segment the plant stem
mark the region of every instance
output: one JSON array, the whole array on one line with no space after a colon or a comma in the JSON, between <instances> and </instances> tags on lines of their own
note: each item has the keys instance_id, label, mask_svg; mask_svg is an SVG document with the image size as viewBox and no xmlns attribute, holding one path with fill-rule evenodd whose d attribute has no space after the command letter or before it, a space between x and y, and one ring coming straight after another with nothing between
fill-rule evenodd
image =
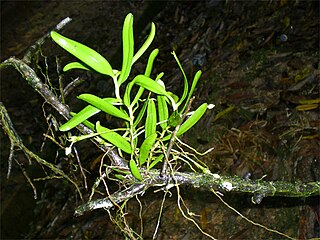
<instances>
[{"instance_id":1,"label":"plant stem","mask_svg":"<svg viewBox=\"0 0 320 240\"><path fill-rule=\"evenodd\" d=\"M163 164L162 170L160 175L162 176L160 177L166 177L167 173L167 166L169 161L169 157L171 152L171 150L175 141L176 135L179 129L185 118L187 113L190 111L191 105L195 97L192 97L189 102L185 112L183 114L181 118L181 119L180 123L176 126L172 134L169 144L168 148L165 154L165 160Z\"/></svg>"}]
</instances>

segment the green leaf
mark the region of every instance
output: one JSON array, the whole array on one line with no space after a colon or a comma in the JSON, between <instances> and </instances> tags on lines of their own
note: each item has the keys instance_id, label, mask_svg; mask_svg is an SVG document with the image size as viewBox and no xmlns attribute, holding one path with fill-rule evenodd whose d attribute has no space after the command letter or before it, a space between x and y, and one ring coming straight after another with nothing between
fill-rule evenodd
<instances>
[{"instance_id":1,"label":"green leaf","mask_svg":"<svg viewBox=\"0 0 320 240\"><path fill-rule=\"evenodd\" d=\"M168 123L167 121L169 117L169 113L167 104L166 100L164 96L158 95L157 98L158 106L158 110L159 122L163 122L159 124L163 130L167 127Z\"/></svg>"},{"instance_id":2,"label":"green leaf","mask_svg":"<svg viewBox=\"0 0 320 240\"><path fill-rule=\"evenodd\" d=\"M131 70L132 62L134 51L134 46L133 25L133 16L130 12L126 17L123 26L122 36L123 50L123 59L121 72L118 80L119 86L124 82L125 82L129 75Z\"/></svg>"},{"instance_id":3,"label":"green leaf","mask_svg":"<svg viewBox=\"0 0 320 240\"><path fill-rule=\"evenodd\" d=\"M207 109L208 104L206 103L204 103L200 106L199 106L197 110L193 112L193 113L180 127L176 135L177 137L185 133L186 132L198 122L206 111ZM170 140L171 136L171 134L164 137L163 140L164 141Z\"/></svg>"},{"instance_id":4,"label":"green leaf","mask_svg":"<svg viewBox=\"0 0 320 240\"><path fill-rule=\"evenodd\" d=\"M87 119L96 114L99 112L100 112L100 110L92 106L87 106L75 115L68 121L64 124L60 126L59 130L62 131L68 131L80 124Z\"/></svg>"},{"instance_id":5,"label":"green leaf","mask_svg":"<svg viewBox=\"0 0 320 240\"><path fill-rule=\"evenodd\" d=\"M93 132L95 129L95 125L91 122L87 120L85 120L81 123L83 124L87 127L91 129Z\"/></svg>"},{"instance_id":6,"label":"green leaf","mask_svg":"<svg viewBox=\"0 0 320 240\"><path fill-rule=\"evenodd\" d=\"M115 177L121 181L123 181L125 178L125 176L121 174L114 174Z\"/></svg>"},{"instance_id":7,"label":"green leaf","mask_svg":"<svg viewBox=\"0 0 320 240\"><path fill-rule=\"evenodd\" d=\"M172 53L181 71L183 75L184 83L184 89L182 97L181 96L179 103L178 101L177 106L180 106L184 100L187 95L188 91L188 81L185 73L181 65L179 60L174 51Z\"/></svg>"},{"instance_id":8,"label":"green leaf","mask_svg":"<svg viewBox=\"0 0 320 240\"><path fill-rule=\"evenodd\" d=\"M154 49L151 53L149 57L145 72L145 74L143 74L147 77L150 77L154 60L157 55L159 51L158 49ZM142 87L140 87L132 103L133 107L136 104L142 95L144 91L144 88Z\"/></svg>"},{"instance_id":9,"label":"green leaf","mask_svg":"<svg viewBox=\"0 0 320 240\"><path fill-rule=\"evenodd\" d=\"M158 74L157 75L155 81L159 83L159 84L163 86L164 90L165 89L165 85L161 79L164 75L164 73L162 72Z\"/></svg>"},{"instance_id":10,"label":"green leaf","mask_svg":"<svg viewBox=\"0 0 320 240\"><path fill-rule=\"evenodd\" d=\"M177 133L177 136L179 136L183 134L196 124L201 118L206 111L207 109L208 104L206 103L204 103L200 106L199 106L197 110L182 124Z\"/></svg>"},{"instance_id":11,"label":"green leaf","mask_svg":"<svg viewBox=\"0 0 320 240\"><path fill-rule=\"evenodd\" d=\"M152 79L143 75L139 75L135 77L133 81L134 83L152 92L160 95L164 95L169 96L165 89L159 84Z\"/></svg>"},{"instance_id":12,"label":"green leaf","mask_svg":"<svg viewBox=\"0 0 320 240\"><path fill-rule=\"evenodd\" d=\"M133 124L135 128L137 125L138 125L143 117L144 114L147 108L148 102L148 98L144 103L139 113L135 119L134 124Z\"/></svg>"},{"instance_id":13,"label":"green leaf","mask_svg":"<svg viewBox=\"0 0 320 240\"><path fill-rule=\"evenodd\" d=\"M145 138L149 138L148 137L156 132L156 124L157 122L156 109L154 101L151 98L148 102L147 111L147 113L145 125Z\"/></svg>"},{"instance_id":14,"label":"green leaf","mask_svg":"<svg viewBox=\"0 0 320 240\"><path fill-rule=\"evenodd\" d=\"M150 56L149 56L146 68L145 73L144 75L148 77L150 77L151 74L154 61L159 52L159 50L158 49L154 49L150 54Z\"/></svg>"},{"instance_id":15,"label":"green leaf","mask_svg":"<svg viewBox=\"0 0 320 240\"><path fill-rule=\"evenodd\" d=\"M142 177L138 168L134 160L132 158L129 163L129 166L132 174L137 180L142 181Z\"/></svg>"},{"instance_id":16,"label":"green leaf","mask_svg":"<svg viewBox=\"0 0 320 240\"><path fill-rule=\"evenodd\" d=\"M91 94L82 94L78 96L78 98L84 101L85 101L95 107L113 116L124 119L125 120L130 121L130 120L129 116L122 111L117 108L111 104L96 96Z\"/></svg>"},{"instance_id":17,"label":"green leaf","mask_svg":"<svg viewBox=\"0 0 320 240\"><path fill-rule=\"evenodd\" d=\"M94 50L80 43L63 36L58 33L54 31L50 32L52 38L56 43L83 62L96 71L102 74L108 75L109 76L114 77L113 73L112 68L107 60L102 56Z\"/></svg>"},{"instance_id":18,"label":"green leaf","mask_svg":"<svg viewBox=\"0 0 320 240\"><path fill-rule=\"evenodd\" d=\"M202 73L200 69L195 75L193 81L192 80L192 85L187 98L185 104L183 108L180 112L182 114L185 110L188 104L189 104L190 98L191 98L197 84L199 79L200 79Z\"/></svg>"},{"instance_id":19,"label":"green leaf","mask_svg":"<svg viewBox=\"0 0 320 240\"><path fill-rule=\"evenodd\" d=\"M124 104L128 107L130 106L130 96L133 85L136 84L154 93L162 95L166 95L167 97L171 98L170 96L163 87L152 79L146 76L142 75L138 75L127 85L123 100Z\"/></svg>"},{"instance_id":20,"label":"green leaf","mask_svg":"<svg viewBox=\"0 0 320 240\"><path fill-rule=\"evenodd\" d=\"M84 108L79 112L76 114L71 114L73 117L59 128L60 131L66 131L70 130L78 125L82 123L92 129L92 123L89 122L88 125L86 125L85 120L96 114L100 112L101 110L95 107L89 105ZM113 98L104 98L103 101L107 103L111 104L114 102L119 102L119 99Z\"/></svg>"},{"instance_id":21,"label":"green leaf","mask_svg":"<svg viewBox=\"0 0 320 240\"><path fill-rule=\"evenodd\" d=\"M143 87L139 87L138 91L134 99L135 100L133 100L131 105L134 106L139 100L144 92L145 89Z\"/></svg>"},{"instance_id":22,"label":"green leaf","mask_svg":"<svg viewBox=\"0 0 320 240\"><path fill-rule=\"evenodd\" d=\"M140 166L141 166L146 162L149 155L150 151L154 144L156 140L157 134L155 133L153 133L144 140L140 148L139 159Z\"/></svg>"},{"instance_id":23,"label":"green leaf","mask_svg":"<svg viewBox=\"0 0 320 240\"><path fill-rule=\"evenodd\" d=\"M63 69L64 72L68 71L72 69L77 69L90 70L87 66L81 63L77 62L72 62L68 64L63 68Z\"/></svg>"},{"instance_id":24,"label":"green leaf","mask_svg":"<svg viewBox=\"0 0 320 240\"><path fill-rule=\"evenodd\" d=\"M153 23L151 23L151 28L150 33L148 37L144 43L136 53L134 56L132 60L132 64L136 62L143 54L148 48L151 44L155 36L155 24Z\"/></svg>"},{"instance_id":25,"label":"green leaf","mask_svg":"<svg viewBox=\"0 0 320 240\"><path fill-rule=\"evenodd\" d=\"M156 159L152 161L148 168L148 170L152 169L157 163L162 162L163 157L164 159L164 154L159 155L161 156L156 157Z\"/></svg>"},{"instance_id":26,"label":"green leaf","mask_svg":"<svg viewBox=\"0 0 320 240\"><path fill-rule=\"evenodd\" d=\"M174 101L176 104L179 100L179 97L173 93L169 91L167 92L170 97L171 95L171 97ZM170 100L169 102L171 102Z\"/></svg>"},{"instance_id":27,"label":"green leaf","mask_svg":"<svg viewBox=\"0 0 320 240\"><path fill-rule=\"evenodd\" d=\"M134 84L134 82L132 81L128 84L127 84L125 92L123 99L123 102L125 106L129 108L129 107L131 103L130 95L132 88Z\"/></svg>"},{"instance_id":28,"label":"green leaf","mask_svg":"<svg viewBox=\"0 0 320 240\"><path fill-rule=\"evenodd\" d=\"M95 125L89 121L87 120L85 120L81 123L83 124L89 128L93 131L95 130ZM70 112L71 117L72 116L75 116L76 114L77 113ZM90 107L92 106L87 106Z\"/></svg>"},{"instance_id":29,"label":"green leaf","mask_svg":"<svg viewBox=\"0 0 320 240\"><path fill-rule=\"evenodd\" d=\"M114 145L123 151L129 154L133 153L132 152L131 146L129 142L123 137L119 134L105 127L101 126L99 120L96 124L96 130L99 134L100 132L100 136Z\"/></svg>"}]
</instances>

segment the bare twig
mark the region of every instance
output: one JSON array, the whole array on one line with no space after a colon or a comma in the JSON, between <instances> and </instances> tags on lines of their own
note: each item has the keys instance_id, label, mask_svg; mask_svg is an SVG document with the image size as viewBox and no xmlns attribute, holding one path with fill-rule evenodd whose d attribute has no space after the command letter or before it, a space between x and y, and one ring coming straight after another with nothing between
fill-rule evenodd
<instances>
[{"instance_id":1,"label":"bare twig","mask_svg":"<svg viewBox=\"0 0 320 240\"><path fill-rule=\"evenodd\" d=\"M109 209L113 207L115 203L119 203L129 199L139 194L141 194L149 187L145 184L141 183L137 184L134 184L122 191L120 191L116 192L109 197L102 199L97 200L89 201L87 203L80 206L75 210L75 216L78 216L83 215L84 212L90 211L96 209L102 208Z\"/></svg>"},{"instance_id":2,"label":"bare twig","mask_svg":"<svg viewBox=\"0 0 320 240\"><path fill-rule=\"evenodd\" d=\"M88 187L85 173L84 172L80 159L76 148L74 146L73 149L75 153L76 157L80 170L81 173L83 177L85 189L88 190Z\"/></svg>"},{"instance_id":3,"label":"bare twig","mask_svg":"<svg viewBox=\"0 0 320 240\"><path fill-rule=\"evenodd\" d=\"M37 199L37 192L36 188L33 183L29 176L28 175L25 169L19 161L15 159L15 161L20 168L23 174L27 180L33 190L34 195L34 199Z\"/></svg>"},{"instance_id":4,"label":"bare twig","mask_svg":"<svg viewBox=\"0 0 320 240\"><path fill-rule=\"evenodd\" d=\"M37 155L35 154L26 147L24 145L21 139L13 127L13 125L4 105L0 101L0 124L1 124L4 131L8 136L10 140L10 143L15 146L10 149L15 149L22 150L25 155L26 155L28 159L34 159L41 165L43 165L49 168L54 172L57 174L62 176L70 182L75 186L82 200L82 195L78 186L71 178L60 169L57 168L57 167L41 158ZM30 180L27 177L28 181Z\"/></svg>"}]
</instances>

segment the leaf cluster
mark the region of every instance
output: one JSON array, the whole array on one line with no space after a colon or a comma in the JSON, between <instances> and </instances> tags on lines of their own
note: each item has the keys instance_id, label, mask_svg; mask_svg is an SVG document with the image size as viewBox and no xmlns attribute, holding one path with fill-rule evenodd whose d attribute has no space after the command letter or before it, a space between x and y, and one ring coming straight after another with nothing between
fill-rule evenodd
<instances>
[{"instance_id":1,"label":"leaf cluster","mask_svg":"<svg viewBox=\"0 0 320 240\"><path fill-rule=\"evenodd\" d=\"M85 138L92 137L98 135L112 145L118 148L121 153L130 155L129 168L136 179L143 180L138 168L143 167L150 169L163 160L168 147L168 143L186 132L198 122L208 108L208 104L204 103L194 111L189 113L187 118L182 118L187 112L187 107L197 84L201 76L201 70L194 75L190 89L186 75L174 51L172 53L182 73L184 81L184 90L181 98L167 90L162 78L165 73L160 73L153 78L151 76L153 65L159 51L158 49L153 49L149 56L144 73L134 76L130 76L132 66L146 51L150 46L155 36L156 24L152 23L149 35L137 52L134 52L133 16L130 12L124 20L122 35L123 57L121 70L113 69L110 63L99 53L85 45L61 35L55 31L51 31L51 39L75 57L80 61L67 64L63 70L81 69L97 72L105 77L106 81L114 80L114 97L101 98L92 94L84 93L77 98L89 104L78 113L74 113L72 118L60 127L60 131L69 131L80 124L84 124L96 133L89 136L75 136L71 138L72 144ZM98 121L92 124L88 119L101 111L124 122L124 128L111 130ZM133 97L133 88L137 88ZM123 85L124 92L119 90ZM172 134L175 129L177 134Z\"/></svg>"}]
</instances>

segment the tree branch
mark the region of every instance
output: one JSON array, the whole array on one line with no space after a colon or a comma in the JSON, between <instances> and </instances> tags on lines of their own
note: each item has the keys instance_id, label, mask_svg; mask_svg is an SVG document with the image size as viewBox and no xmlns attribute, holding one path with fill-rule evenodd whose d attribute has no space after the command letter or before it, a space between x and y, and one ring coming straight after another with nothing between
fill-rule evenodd
<instances>
[{"instance_id":1,"label":"tree branch","mask_svg":"<svg viewBox=\"0 0 320 240\"><path fill-rule=\"evenodd\" d=\"M269 181L245 179L237 176L221 176L217 174L207 173L179 172L175 172L173 176L169 176L166 178L160 177L160 170L150 170L141 173L144 178L143 181L138 183L132 178L131 187L121 191L119 191L106 198L90 201L76 208L75 213L76 217L85 213L85 212L100 208L109 209L114 206L113 202L118 203L130 199L135 196L143 193L150 187L162 187L167 190L177 185L182 185L191 186L195 188L200 188L206 190L211 190L218 191L222 193L230 192L239 193L253 193L252 202L256 204L260 204L264 197L271 196L296 197L306 197L319 195L320 191L320 182L309 182L311 183L296 182L292 183L283 181Z\"/></svg>"},{"instance_id":2,"label":"tree branch","mask_svg":"<svg viewBox=\"0 0 320 240\"><path fill-rule=\"evenodd\" d=\"M9 66L13 66L17 70L32 88L41 95L44 99L49 104L60 113L60 115L67 119L71 119L69 108L65 105L60 102L57 96L53 94L49 87L40 80L33 69L26 63L22 60L12 57L1 63L0 68L1 69ZM103 139L99 137L95 137L90 140L95 143L101 150L105 151L115 166L123 167L127 167L127 162L118 155L115 149L110 147L106 145L106 143ZM76 127L81 133L86 134L90 134L94 132L82 124L81 124Z\"/></svg>"},{"instance_id":3,"label":"tree branch","mask_svg":"<svg viewBox=\"0 0 320 240\"><path fill-rule=\"evenodd\" d=\"M26 147L24 145L21 139L14 128L10 118L2 102L0 102L0 126L1 124L4 131L8 136L10 140L11 145L10 152L10 156L12 156L16 147L18 150L22 150L28 159L34 159L41 165L43 165L49 168L54 172L59 175L63 177L73 184L76 188L79 194L81 199L82 199L82 195L80 190L77 184L66 174L63 171L52 164L39 157L39 156L35 154ZM12 161L12 157L11 158L11 160L9 156L9 168L11 164L10 161ZM9 175L10 168L8 171L8 177Z\"/></svg>"}]
</instances>

